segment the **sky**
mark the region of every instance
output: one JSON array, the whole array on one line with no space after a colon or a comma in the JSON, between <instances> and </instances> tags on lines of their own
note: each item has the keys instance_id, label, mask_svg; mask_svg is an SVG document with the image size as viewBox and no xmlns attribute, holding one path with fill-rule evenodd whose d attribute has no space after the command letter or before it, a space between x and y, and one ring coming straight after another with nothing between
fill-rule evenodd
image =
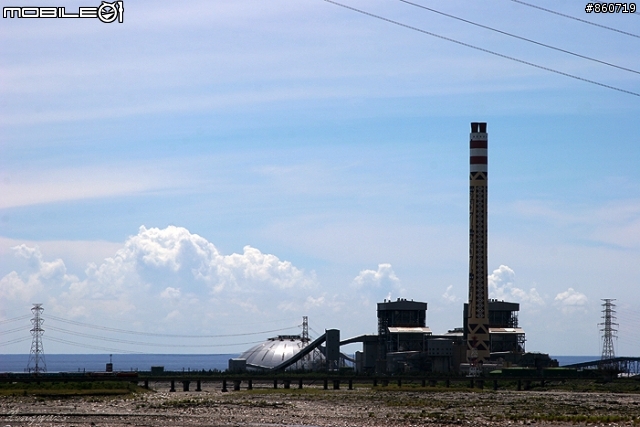
<instances>
[{"instance_id":1,"label":"sky","mask_svg":"<svg viewBox=\"0 0 640 427\"><path fill-rule=\"evenodd\" d=\"M0 22L0 353L29 353L32 303L42 303L44 353L239 353L272 335L301 333L302 316L308 316L312 337L336 327L344 338L377 332L376 303L403 298L428 302L427 325L437 334L462 326L462 307L468 296L469 122L489 123L489 297L520 303L519 323L527 333L526 349L556 355L600 355L602 298L615 299L618 328L616 355L640 355L640 187L637 176L640 171L640 14L586 14L583 4L571 1L529 0L531 4L596 24L590 24L509 0L483 2L415 0L415 4L626 69L622 69L511 37L397 0L339 0L370 15L322 0L259 0L160 2L124 0L123 22L103 23L97 19L3 18ZM99 1L39 0L28 5L65 6L68 14ZM0 0L3 7L21 5L21 1Z\"/></svg>"}]
</instances>

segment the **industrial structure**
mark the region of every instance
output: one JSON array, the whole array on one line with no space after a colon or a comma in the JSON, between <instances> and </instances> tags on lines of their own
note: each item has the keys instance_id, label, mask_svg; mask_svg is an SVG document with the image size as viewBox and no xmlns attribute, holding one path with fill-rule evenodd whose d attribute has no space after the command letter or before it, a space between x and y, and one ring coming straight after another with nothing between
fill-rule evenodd
<instances>
[{"instance_id":1,"label":"industrial structure","mask_svg":"<svg viewBox=\"0 0 640 427\"><path fill-rule=\"evenodd\" d=\"M300 354L310 343L310 339L305 339L300 335L279 335L254 346L243 353L236 359L232 359L229 366L230 370L270 370ZM307 353L296 362L291 364L288 368L298 370L318 370L324 366L325 357L318 348L314 348L312 351Z\"/></svg>"},{"instance_id":2,"label":"industrial structure","mask_svg":"<svg viewBox=\"0 0 640 427\"><path fill-rule=\"evenodd\" d=\"M42 340L42 336L44 333L42 326L45 320L41 318L41 315L44 310L41 303L34 303L31 310L34 315L35 316L31 319L32 327L30 331L33 338L30 353L28 364L26 369L28 372L32 372L36 374L43 373L47 371Z\"/></svg>"},{"instance_id":3,"label":"industrial structure","mask_svg":"<svg viewBox=\"0 0 640 427\"><path fill-rule=\"evenodd\" d=\"M554 365L547 354L525 354L525 332L518 324L519 303L489 299L488 284L488 143L487 124L483 122L472 122L470 136L469 251L468 302L463 305L461 327L457 327L441 335L435 335L426 323L427 303L407 299L387 300L377 304L378 335L362 335L341 341L336 345L330 343L330 333L339 338L339 331L331 330L311 344L304 326L302 336L278 336L258 345L244 353L234 364L238 369L335 369L348 358L339 352L339 346L362 342L363 350L355 353L355 370L364 373L395 373L418 372L461 373L476 377L498 366L534 366L538 368ZM605 322L605 330L612 331L610 317ZM327 346L321 346L325 339Z\"/></svg>"},{"instance_id":4,"label":"industrial structure","mask_svg":"<svg viewBox=\"0 0 640 427\"><path fill-rule=\"evenodd\" d=\"M376 371L390 371L397 370L397 364L405 365L412 359L421 360L420 355L426 348L426 338L432 334L431 330L426 326L426 317L427 303L399 299L395 302L385 301L377 304L378 330L378 357Z\"/></svg>"},{"instance_id":5,"label":"industrial structure","mask_svg":"<svg viewBox=\"0 0 640 427\"><path fill-rule=\"evenodd\" d=\"M329 329L313 340L309 336L308 318L304 316L301 335L279 335L254 346L229 362L229 370L234 371L328 370L337 371L352 362L356 371L366 373L398 373L417 372L462 373L472 376L481 375L498 366L519 365L541 367L552 365L549 355L525 354L525 331L519 326L518 315L520 307L518 303L489 299L488 282L488 145L487 124L483 122L472 122L470 135L469 216L469 243L468 302L463 305L461 325L441 335L434 334L427 324L427 303L408 299L386 300L377 304L377 335L362 335L341 341L339 329ZM42 304L34 304L31 334L33 339L28 369L32 372L46 372L46 367L41 339L43 334ZM615 358L612 340L616 333L613 300L607 299L603 305L603 359ZM362 343L363 347L353 359L340 352L340 347L352 343Z\"/></svg>"},{"instance_id":6,"label":"industrial structure","mask_svg":"<svg viewBox=\"0 0 640 427\"><path fill-rule=\"evenodd\" d=\"M598 325L603 327L599 330L602 332L602 338L603 342L601 358L603 360L615 359L615 352L613 339L617 337L617 326L615 314L615 304L612 302L616 299L603 299L602 310L603 315L602 316L603 322Z\"/></svg>"},{"instance_id":7,"label":"industrial structure","mask_svg":"<svg viewBox=\"0 0 640 427\"><path fill-rule=\"evenodd\" d=\"M518 322L519 303L500 301L491 298L488 302L488 320L489 342L489 349L490 357L486 360L495 359L495 353L508 352L523 353L525 350L525 333L523 329L519 327ZM468 331L468 325L466 324L469 320L468 309L469 304L465 303L463 310L463 319L465 323L463 327L464 332ZM466 333L464 337L465 342L469 342L469 338Z\"/></svg>"},{"instance_id":8,"label":"industrial structure","mask_svg":"<svg viewBox=\"0 0 640 427\"><path fill-rule=\"evenodd\" d=\"M467 359L472 373L476 373L480 366L490 358L489 310L488 291L487 247L488 233L487 224L488 176L488 139L486 123L472 122L471 126L470 141L470 213L469 236L469 298L465 329L467 346Z\"/></svg>"},{"instance_id":9,"label":"industrial structure","mask_svg":"<svg viewBox=\"0 0 640 427\"><path fill-rule=\"evenodd\" d=\"M264 342L256 345L243 353L237 358L229 359L229 370L240 372L249 370L262 371L300 370L304 371L313 370L323 370L334 371L344 366L347 361L353 362L353 360L340 352L340 331L336 329L326 330L324 334L314 340L309 339L308 328L308 317L304 315L302 326L303 330L301 335L281 335L268 339Z\"/></svg>"},{"instance_id":10,"label":"industrial structure","mask_svg":"<svg viewBox=\"0 0 640 427\"><path fill-rule=\"evenodd\" d=\"M502 374L516 376L542 374L542 368L557 366L557 362L542 353L525 353L526 333L519 325L520 304L489 298L488 281L488 145L487 123L473 121L470 134L468 302L462 305L462 327L456 327L440 335L434 334L427 324L428 303L400 298L395 301L387 300L377 304L377 335L363 335L341 340L339 329L327 329L324 334L314 339L310 339L308 318L303 316L302 333L298 335L278 335L252 347L238 357L229 360L229 372L257 371L277 373L284 370L313 371L338 371L351 362L356 372L376 374L398 374L431 372L439 374L465 374L471 377L484 375L495 369L490 375ZM640 358L616 358L613 341L617 332L614 299L603 299L602 321L599 325L603 340L601 361L579 363L571 366L578 369L596 367L619 372L640 372ZM33 337L27 371L36 375L47 371L42 340L43 333L42 304L33 304L30 333ZM137 373L114 372L111 355L105 371L89 373L94 377L137 377ZM361 342L363 348L352 358L340 352L340 346ZM547 370L546 376L567 375L567 371ZM161 374L164 367L151 367L152 374ZM537 368L526 371L509 368L514 366ZM182 382L187 392L189 380ZM175 392L173 379L171 389Z\"/></svg>"}]
</instances>

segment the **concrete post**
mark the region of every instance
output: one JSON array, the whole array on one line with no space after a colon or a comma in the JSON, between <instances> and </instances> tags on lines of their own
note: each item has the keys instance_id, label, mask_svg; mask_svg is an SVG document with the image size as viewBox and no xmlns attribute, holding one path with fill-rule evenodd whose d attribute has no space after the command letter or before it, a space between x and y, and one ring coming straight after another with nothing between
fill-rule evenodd
<instances>
[{"instance_id":1,"label":"concrete post","mask_svg":"<svg viewBox=\"0 0 640 427\"><path fill-rule=\"evenodd\" d=\"M188 380L184 380L182 381L183 385L183 390L184 392L188 392L189 391L190 381Z\"/></svg>"},{"instance_id":2,"label":"concrete post","mask_svg":"<svg viewBox=\"0 0 640 427\"><path fill-rule=\"evenodd\" d=\"M197 386L195 391L199 392L202 391L201 385L201 381L199 378L197 381Z\"/></svg>"},{"instance_id":3,"label":"concrete post","mask_svg":"<svg viewBox=\"0 0 640 427\"><path fill-rule=\"evenodd\" d=\"M240 390L241 380L236 380L232 381L234 382L234 391L238 391Z\"/></svg>"},{"instance_id":4,"label":"concrete post","mask_svg":"<svg viewBox=\"0 0 640 427\"><path fill-rule=\"evenodd\" d=\"M175 385L175 380L171 380L170 392L176 392Z\"/></svg>"}]
</instances>

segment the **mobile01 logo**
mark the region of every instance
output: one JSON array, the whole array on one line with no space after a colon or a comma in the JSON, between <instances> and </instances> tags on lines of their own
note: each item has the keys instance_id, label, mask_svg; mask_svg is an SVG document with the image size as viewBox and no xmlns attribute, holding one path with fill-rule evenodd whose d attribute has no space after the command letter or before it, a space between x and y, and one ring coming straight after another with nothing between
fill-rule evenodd
<instances>
[{"instance_id":1,"label":"mobile01 logo","mask_svg":"<svg viewBox=\"0 0 640 427\"><path fill-rule=\"evenodd\" d=\"M79 7L77 13L67 13L66 7L3 7L3 18L97 18L104 23L111 23L117 21L123 24L124 14L124 10L123 1L119 0L110 3L103 0L99 7Z\"/></svg>"}]
</instances>

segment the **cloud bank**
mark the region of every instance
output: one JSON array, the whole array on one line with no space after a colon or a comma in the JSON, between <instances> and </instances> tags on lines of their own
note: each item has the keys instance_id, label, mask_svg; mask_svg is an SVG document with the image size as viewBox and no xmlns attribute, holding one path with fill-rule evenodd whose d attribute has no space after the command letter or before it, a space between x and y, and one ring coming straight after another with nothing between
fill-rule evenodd
<instances>
[{"instance_id":1,"label":"cloud bank","mask_svg":"<svg viewBox=\"0 0 640 427\"><path fill-rule=\"evenodd\" d=\"M9 307L34 302L43 302L51 313L68 318L84 319L99 316L109 318L118 317L132 321L162 322L189 321L196 319L221 318L227 313L268 313L270 301L289 301L302 306L317 285L314 271L306 272L272 254L266 254L250 246L245 246L242 253L223 254L211 243L204 238L181 227L172 226L162 229L141 226L137 235L130 237L116 253L99 264L91 263L87 267L82 278L69 274L63 260L46 261L38 248L21 245L13 248L14 254L27 262L23 272L12 271L0 280L0 296L7 304L2 315L10 318Z\"/></svg>"}]
</instances>

